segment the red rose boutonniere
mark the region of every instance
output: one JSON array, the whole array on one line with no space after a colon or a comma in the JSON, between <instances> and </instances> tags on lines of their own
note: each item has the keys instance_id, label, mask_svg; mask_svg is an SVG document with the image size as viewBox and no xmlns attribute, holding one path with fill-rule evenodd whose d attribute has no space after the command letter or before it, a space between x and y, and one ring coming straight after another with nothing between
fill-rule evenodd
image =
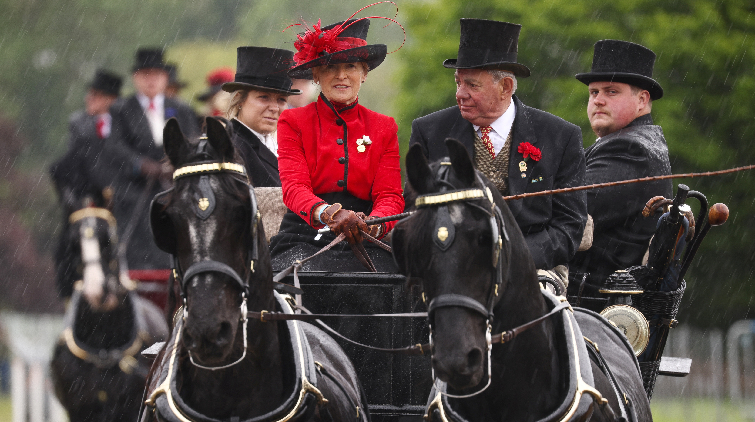
<instances>
[{"instance_id":1,"label":"red rose boutonniere","mask_svg":"<svg viewBox=\"0 0 755 422\"><path fill-rule=\"evenodd\" d=\"M519 163L519 168L521 172L521 177L526 179L527 164L526 160L531 157L533 161L538 161L542 158L541 150L534 146L528 142L524 142L518 146L518 152L522 154L524 159Z\"/></svg>"},{"instance_id":2,"label":"red rose boutonniere","mask_svg":"<svg viewBox=\"0 0 755 422\"><path fill-rule=\"evenodd\" d=\"M523 154L525 159L531 157L534 161L538 161L542 158L541 150L534 146L528 142L524 142L518 146L518 152Z\"/></svg>"}]
</instances>

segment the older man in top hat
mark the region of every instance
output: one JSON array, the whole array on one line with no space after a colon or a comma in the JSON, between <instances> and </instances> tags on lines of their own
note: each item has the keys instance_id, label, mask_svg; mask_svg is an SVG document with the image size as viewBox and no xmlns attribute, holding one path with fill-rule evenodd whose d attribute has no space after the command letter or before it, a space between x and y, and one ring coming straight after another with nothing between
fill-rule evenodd
<instances>
[{"instance_id":1,"label":"older man in top hat","mask_svg":"<svg viewBox=\"0 0 755 422\"><path fill-rule=\"evenodd\" d=\"M447 155L444 140L452 137L465 145L477 168L496 184L503 196L583 185L585 168L581 132L577 126L548 113L524 105L516 96L517 79L530 76L530 69L517 62L517 46L521 25L478 19L462 19L458 59L445 60L443 66L455 69L457 105L420 118L413 122L410 144L421 144L429 160L438 160ZM566 282L566 265L577 250L587 218L585 192L573 192L508 201L508 205L524 235L537 268L553 278Z\"/></svg>"},{"instance_id":2,"label":"older man in top hat","mask_svg":"<svg viewBox=\"0 0 755 422\"><path fill-rule=\"evenodd\" d=\"M171 172L169 166L159 163L164 156L163 143L163 128L168 118L176 117L181 129L188 138L199 136L198 120L190 107L175 99L166 98L164 94L169 80L161 49L139 49L137 53L133 72L133 82L136 89L136 94L112 106L113 122L111 139L105 144L101 159L109 170L98 174L100 178L109 182L114 187L114 211L118 224L120 239L127 244L127 260L130 269L168 268L168 257L154 245L146 214L150 199L168 185ZM130 236L124 236L128 230Z\"/></svg>"},{"instance_id":3,"label":"older man in top hat","mask_svg":"<svg viewBox=\"0 0 755 422\"><path fill-rule=\"evenodd\" d=\"M119 96L122 83L122 77L101 69L96 72L85 97L85 109L74 113L70 120L68 150L61 158L51 165L50 172L58 193L61 204L66 212L64 218L64 225L68 225L68 214L86 205L82 202L87 197L93 200L102 199L104 185L92 175L94 168L98 163L98 157L104 144L110 136L112 119L109 109ZM74 279L74 265L70 260L74 256L68 249L70 242L61 235L56 254L57 283L59 296L66 298L72 294ZM65 229L62 234L67 233Z\"/></svg>"},{"instance_id":4,"label":"older man in top hat","mask_svg":"<svg viewBox=\"0 0 755 422\"><path fill-rule=\"evenodd\" d=\"M663 97L663 89L652 77L655 55L652 51L638 44L614 40L602 40L595 43L592 72L576 74L577 79L588 86L589 95L587 113L593 130L598 137L595 143L586 150L586 183L591 184L671 174L667 145L661 127L653 124L651 113L652 102ZM592 248L577 253L571 263L572 292L578 293L578 282L585 281L593 286L600 285L611 272L640 264L656 226L657 218L642 218L641 211L650 198L660 195L669 198L673 195L671 180L663 180L590 190L587 194L588 210L595 223ZM596 293L582 286L582 293Z\"/></svg>"}]
</instances>

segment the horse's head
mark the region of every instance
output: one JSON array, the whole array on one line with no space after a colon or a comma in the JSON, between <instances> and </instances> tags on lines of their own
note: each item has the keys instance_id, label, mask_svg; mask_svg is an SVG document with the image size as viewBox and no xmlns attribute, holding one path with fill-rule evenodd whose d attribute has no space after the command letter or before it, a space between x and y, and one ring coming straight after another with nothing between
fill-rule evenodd
<instances>
[{"instance_id":1,"label":"horse's head","mask_svg":"<svg viewBox=\"0 0 755 422\"><path fill-rule=\"evenodd\" d=\"M108 209L94 206L88 206L71 213L69 217L68 240L74 255L77 279L76 288L81 290L83 296L91 309L97 312L107 312L116 308L123 300L127 291L135 287L125 271L125 266L121 266L118 251L118 246L116 220Z\"/></svg>"},{"instance_id":2,"label":"horse's head","mask_svg":"<svg viewBox=\"0 0 755 422\"><path fill-rule=\"evenodd\" d=\"M494 310L507 289L511 278L512 243L526 249L523 239L510 212L495 186L474 169L473 164L463 145L454 140L447 140L446 145L450 153L450 161L428 164L419 146L412 147L405 158L408 178L407 198L417 197L414 203L416 210L411 217L399 223L393 231L393 251L400 271L407 276L409 284L420 284L427 304L433 345L432 365L436 375L457 390L471 389L481 383L489 365L489 334Z\"/></svg>"},{"instance_id":3,"label":"horse's head","mask_svg":"<svg viewBox=\"0 0 755 422\"><path fill-rule=\"evenodd\" d=\"M184 304L184 332L182 340L196 364L218 366L241 355L246 347L243 330L239 328L240 322L245 321L247 304L255 309L269 309L272 298L272 273L267 246L254 195L227 132L220 122L212 118L207 118L207 136L191 142L185 139L174 119L169 120L164 131L165 151L176 171L174 175L175 184L172 189L157 196L149 210L153 235L158 246L174 256Z\"/></svg>"}]
</instances>

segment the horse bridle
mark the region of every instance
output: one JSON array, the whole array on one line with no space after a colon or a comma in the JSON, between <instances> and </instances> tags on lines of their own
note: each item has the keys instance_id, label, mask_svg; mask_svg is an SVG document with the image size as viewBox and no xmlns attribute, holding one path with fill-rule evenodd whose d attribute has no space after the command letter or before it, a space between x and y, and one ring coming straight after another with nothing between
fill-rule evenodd
<instances>
[{"instance_id":1,"label":"horse bridle","mask_svg":"<svg viewBox=\"0 0 755 422\"><path fill-rule=\"evenodd\" d=\"M120 268L118 261L118 245L117 222L111 211L105 208L97 207L86 207L73 212L69 216L69 223L73 225L86 219L91 218L104 221L107 225L108 231L108 235L110 244L114 249L116 256L109 261L109 268ZM121 277L121 274L118 274L119 283L126 289L130 291L136 289L136 284L128 277ZM81 227L85 232L89 231L90 227ZM93 230L92 233L83 233L88 236L93 235Z\"/></svg>"},{"instance_id":2,"label":"horse bridle","mask_svg":"<svg viewBox=\"0 0 755 422\"><path fill-rule=\"evenodd\" d=\"M447 208L448 204L461 202L472 206L480 210L489 216L492 235L492 251L491 262L496 270L486 304L481 303L475 299L467 296L456 294L444 294L437 296L431 300L427 307L428 318L430 327L430 343L433 343L432 316L435 310L444 307L461 307L480 315L486 319L486 338L488 347L487 354L488 363L487 368L488 381L482 389L468 395L454 395L446 393L441 393L447 396L455 398L468 398L481 393L489 387L492 378L491 355L493 342L491 337L493 314L493 310L503 282L503 238L508 242L509 238L500 208L496 204L491 190L484 183L480 176L476 174L477 183L484 188L456 189L447 192L445 187L441 187L441 193L421 195L416 198L415 203L416 208L438 208L438 217L436 221L433 242L442 250L446 250L453 242L455 230ZM444 180L447 176L449 163L442 162L437 174L441 182L453 188L451 184ZM475 202L487 199L489 207L481 206ZM433 382L437 381L432 371Z\"/></svg>"},{"instance_id":3,"label":"horse bridle","mask_svg":"<svg viewBox=\"0 0 755 422\"><path fill-rule=\"evenodd\" d=\"M169 223L158 208L161 204L159 200L173 191L174 187L155 196L150 207L150 219L154 236L160 248L171 254L173 263L174 279L179 282L180 290L184 306L183 319L188 315L186 285L191 278L200 274L212 272L226 275L236 283L241 289L240 319L242 323L244 349L241 357L232 363L215 367L204 366L195 362L192 355L188 352L192 364L200 368L214 371L227 368L238 364L245 358L248 346L247 337L247 300L249 293L249 278L255 271L255 263L259 261L259 255L258 228L261 218L253 188L249 182L244 166L236 163L209 161L181 167L175 170L173 176L174 181L180 178L199 175L201 179L199 188L204 196L199 200L197 213L200 218L208 218L215 205L214 194L206 178L208 174L217 173L230 173L243 175L246 180L232 179L245 185L249 190L251 209L251 245L247 255L249 263L247 275L244 279L232 268L228 265L219 261L207 260L194 263L184 272L181 271L179 263L175 256L176 252L175 247L170 247L170 239L160 242L157 236L175 236L171 229L163 226Z\"/></svg>"}]
</instances>

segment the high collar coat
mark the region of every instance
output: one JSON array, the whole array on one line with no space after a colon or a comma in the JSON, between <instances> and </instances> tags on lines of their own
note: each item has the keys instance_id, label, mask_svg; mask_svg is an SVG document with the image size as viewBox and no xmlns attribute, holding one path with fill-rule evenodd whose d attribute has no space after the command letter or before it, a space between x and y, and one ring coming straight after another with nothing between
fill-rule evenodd
<instances>
[{"instance_id":1,"label":"high collar coat","mask_svg":"<svg viewBox=\"0 0 755 422\"><path fill-rule=\"evenodd\" d=\"M246 126L236 119L231 119L231 125L233 132L232 142L243 159L244 163L249 179L254 187L280 187L281 185L278 169L278 159L272 151Z\"/></svg>"},{"instance_id":2,"label":"high collar coat","mask_svg":"<svg viewBox=\"0 0 755 422\"><path fill-rule=\"evenodd\" d=\"M509 195L578 186L583 185L585 172L585 161L580 128L549 113L525 105L513 95L516 111L513 127L508 179ZM579 245L587 218L587 208L584 191L534 197L507 202L527 242L537 269L550 269L558 265L566 265L573 256ZM473 159L475 134L473 125L462 117L457 105L417 119L412 124L410 145L419 144L430 161L437 161L449 155L444 143L446 138L456 139L464 145ZM517 148L526 141L541 150L542 156L539 162L527 159L527 169L524 173L519 170L519 163L525 159Z\"/></svg>"},{"instance_id":3,"label":"high collar coat","mask_svg":"<svg viewBox=\"0 0 755 422\"><path fill-rule=\"evenodd\" d=\"M303 107L286 110L282 113L278 125L278 148L280 177L283 189L283 199L286 206L315 228L322 227L313 212L316 207L324 202L318 195L336 192L345 192L357 198L373 202L371 216L387 216L404 212L404 202L402 194L397 126L393 118L371 111L356 102L338 111L321 95L318 101ZM395 222L386 223L386 232L392 228Z\"/></svg>"}]
</instances>

